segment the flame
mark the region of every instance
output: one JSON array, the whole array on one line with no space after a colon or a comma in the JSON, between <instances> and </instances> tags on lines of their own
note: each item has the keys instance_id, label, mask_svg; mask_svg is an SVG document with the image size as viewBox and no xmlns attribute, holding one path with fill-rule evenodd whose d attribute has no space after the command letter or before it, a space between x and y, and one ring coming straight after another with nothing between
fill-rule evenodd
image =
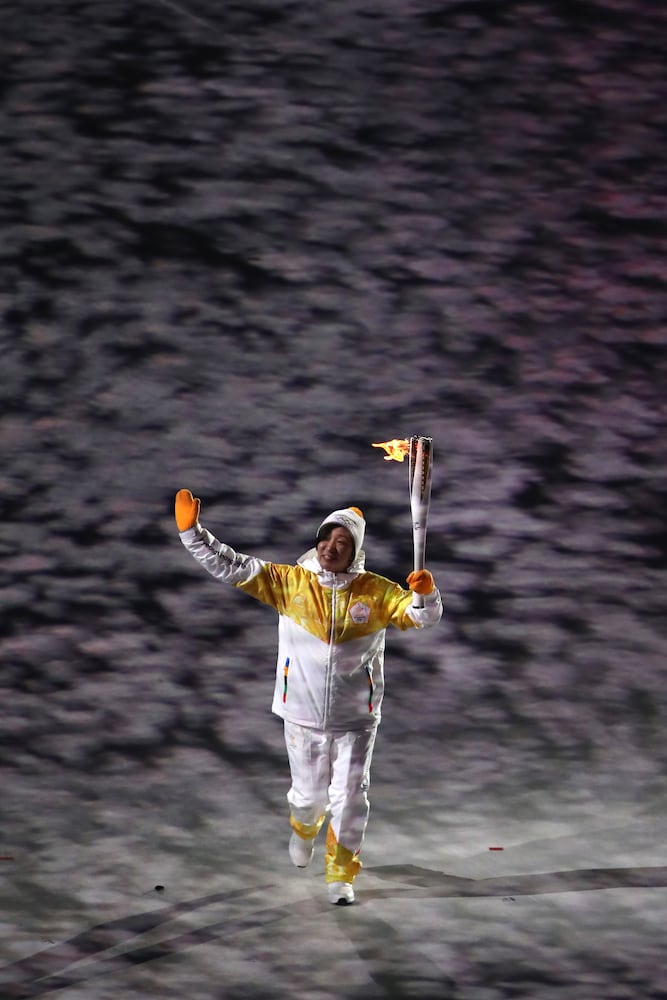
<instances>
[{"instance_id":1,"label":"flame","mask_svg":"<svg viewBox=\"0 0 667 1000\"><path fill-rule=\"evenodd\" d=\"M385 461L396 461L403 462L405 458L409 453L410 449L410 441L406 439L393 439L393 440L381 443L373 443L372 447L384 448L387 454L383 456Z\"/></svg>"}]
</instances>

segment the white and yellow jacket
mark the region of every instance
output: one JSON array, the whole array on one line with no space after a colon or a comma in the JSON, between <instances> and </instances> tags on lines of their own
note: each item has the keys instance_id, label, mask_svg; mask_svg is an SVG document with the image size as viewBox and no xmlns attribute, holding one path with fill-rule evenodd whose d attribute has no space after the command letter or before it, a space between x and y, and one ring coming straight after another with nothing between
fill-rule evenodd
<instances>
[{"instance_id":1,"label":"white and yellow jacket","mask_svg":"<svg viewBox=\"0 0 667 1000\"><path fill-rule=\"evenodd\" d=\"M229 583L275 609L279 615L279 646L272 711L282 718L301 725L320 729L347 730L370 729L379 722L384 688L384 654L386 627L391 624L402 630L436 625L442 614L441 598L437 588L425 598L424 608L412 607L413 593L379 575L364 571L364 552L360 551L349 572L337 574L322 571L314 547L293 565L273 563L234 551L198 524L179 535L185 547L216 579Z\"/></svg>"}]
</instances>

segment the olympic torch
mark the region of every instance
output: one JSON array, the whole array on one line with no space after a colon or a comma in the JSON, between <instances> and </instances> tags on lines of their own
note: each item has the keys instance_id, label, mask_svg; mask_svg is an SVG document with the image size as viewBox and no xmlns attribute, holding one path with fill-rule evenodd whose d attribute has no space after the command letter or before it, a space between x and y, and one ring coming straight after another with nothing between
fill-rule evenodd
<instances>
[{"instance_id":1,"label":"olympic torch","mask_svg":"<svg viewBox=\"0 0 667 1000\"><path fill-rule=\"evenodd\" d=\"M410 503L412 522L413 546L413 567L415 571L424 569L425 561L426 538L431 491L432 469L432 441L431 437L413 436L410 440L409 463ZM413 606L424 607L424 596L413 594Z\"/></svg>"},{"instance_id":2,"label":"olympic torch","mask_svg":"<svg viewBox=\"0 0 667 1000\"><path fill-rule=\"evenodd\" d=\"M386 450L385 460L404 461L407 454L409 461L409 489L413 543L413 567L415 571L423 569L425 565L425 553L432 478L433 446L432 438L424 436L413 436L409 439L398 439L373 445L373 447L382 447ZM413 597L413 607L424 607L424 597L415 593Z\"/></svg>"}]
</instances>

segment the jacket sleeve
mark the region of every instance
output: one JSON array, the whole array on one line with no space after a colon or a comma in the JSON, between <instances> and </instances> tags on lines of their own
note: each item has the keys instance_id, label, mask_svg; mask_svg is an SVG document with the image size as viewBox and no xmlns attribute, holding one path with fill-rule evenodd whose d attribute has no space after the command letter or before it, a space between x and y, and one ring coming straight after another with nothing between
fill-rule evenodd
<instances>
[{"instance_id":1,"label":"jacket sleeve","mask_svg":"<svg viewBox=\"0 0 667 1000\"><path fill-rule=\"evenodd\" d=\"M229 546L219 541L207 530L198 525L179 534L180 538L187 551L216 579L237 586L248 582L258 575L267 564L259 558L237 552Z\"/></svg>"},{"instance_id":2,"label":"jacket sleeve","mask_svg":"<svg viewBox=\"0 0 667 1000\"><path fill-rule=\"evenodd\" d=\"M424 608L414 607L411 602L405 612L418 628L425 628L433 626L439 622L443 613L443 607L441 595L437 587L432 592L424 597Z\"/></svg>"},{"instance_id":3,"label":"jacket sleeve","mask_svg":"<svg viewBox=\"0 0 667 1000\"><path fill-rule=\"evenodd\" d=\"M412 591L406 590L396 583L382 578L377 578L384 586L384 604L387 613L386 622L402 630L413 628L427 628L435 625L440 621L443 611L442 599L439 590L435 587L431 594L424 596L424 608L413 607L414 595Z\"/></svg>"}]
</instances>

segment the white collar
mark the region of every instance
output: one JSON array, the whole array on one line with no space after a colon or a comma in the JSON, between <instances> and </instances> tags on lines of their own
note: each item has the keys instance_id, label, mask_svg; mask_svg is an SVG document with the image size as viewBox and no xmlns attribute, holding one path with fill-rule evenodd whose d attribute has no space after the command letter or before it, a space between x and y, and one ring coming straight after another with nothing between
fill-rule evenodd
<instances>
[{"instance_id":1,"label":"white collar","mask_svg":"<svg viewBox=\"0 0 667 1000\"><path fill-rule=\"evenodd\" d=\"M342 573L333 573L322 568L317 557L317 551L314 546L301 556L297 561L298 565L316 574L320 585L327 588L346 586L361 573L364 572L365 554L363 550L359 552L349 571Z\"/></svg>"}]
</instances>

